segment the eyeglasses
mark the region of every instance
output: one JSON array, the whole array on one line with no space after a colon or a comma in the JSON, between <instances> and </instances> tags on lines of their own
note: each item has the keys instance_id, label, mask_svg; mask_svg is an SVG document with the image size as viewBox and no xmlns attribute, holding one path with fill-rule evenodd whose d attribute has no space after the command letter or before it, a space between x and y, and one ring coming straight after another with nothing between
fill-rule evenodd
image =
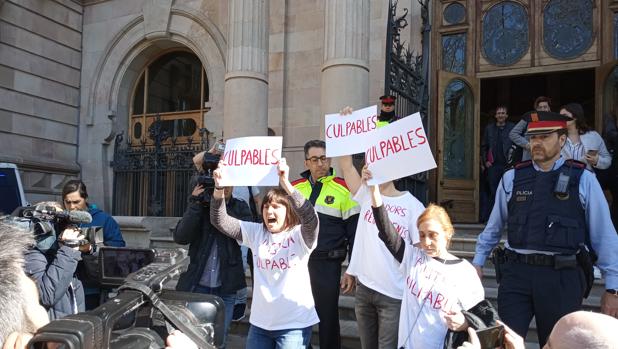
<instances>
[{"instance_id":1,"label":"eyeglasses","mask_svg":"<svg viewBox=\"0 0 618 349\"><path fill-rule=\"evenodd\" d=\"M326 161L331 160L325 156L321 156L319 157L316 156L308 158L305 159L311 162L311 163L316 164L320 161L323 163L328 162Z\"/></svg>"}]
</instances>

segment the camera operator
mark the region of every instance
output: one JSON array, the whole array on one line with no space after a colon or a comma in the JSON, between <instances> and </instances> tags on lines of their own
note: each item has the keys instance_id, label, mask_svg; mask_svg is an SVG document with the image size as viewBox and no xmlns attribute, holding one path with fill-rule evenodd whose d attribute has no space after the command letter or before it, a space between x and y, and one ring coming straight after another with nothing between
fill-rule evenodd
<instances>
[{"instance_id":1,"label":"camera operator","mask_svg":"<svg viewBox=\"0 0 618 349\"><path fill-rule=\"evenodd\" d=\"M41 304L46 309L51 320L58 319L68 315L77 313L85 310L84 295L82 283L75 275L78 263L82 258L82 253L88 254L93 250L90 244L75 247L67 247L64 241L84 239L79 230L70 227L54 226L56 232L63 232L57 236L53 234L46 238L47 243L39 242L27 250L25 256L25 271L36 282L40 295L39 299ZM47 202L36 205L53 208L57 211L62 211L61 205L54 202Z\"/></svg>"},{"instance_id":2,"label":"camera operator","mask_svg":"<svg viewBox=\"0 0 618 349\"><path fill-rule=\"evenodd\" d=\"M103 230L103 243L105 246L124 247L125 243L118 224L111 216L98 208L94 205L87 202L88 196L86 185L80 180L71 180L66 183L63 188L62 193L64 208L69 211L87 211L92 217L92 222L79 225L83 228L92 227L101 227ZM98 269L97 250L86 256L78 266L78 277L84 286L85 300L85 309L90 310L95 308L101 304L101 292L98 281Z\"/></svg>"},{"instance_id":3,"label":"camera operator","mask_svg":"<svg viewBox=\"0 0 618 349\"><path fill-rule=\"evenodd\" d=\"M246 287L245 277L240 247L236 241L217 230L210 222L210 202L214 188L214 181L212 177L212 172L218 165L219 157L210 153L203 152L196 155L193 160L199 171L197 182L189 199L189 204L173 234L174 241L179 244L189 244L189 251L190 263L187 271L180 276L177 286L177 290L215 295L221 297L225 304L225 328L226 336L232 316L237 291ZM246 203L232 197L231 186L225 193L227 211L233 216L242 220L251 220L251 213Z\"/></svg>"}]
</instances>

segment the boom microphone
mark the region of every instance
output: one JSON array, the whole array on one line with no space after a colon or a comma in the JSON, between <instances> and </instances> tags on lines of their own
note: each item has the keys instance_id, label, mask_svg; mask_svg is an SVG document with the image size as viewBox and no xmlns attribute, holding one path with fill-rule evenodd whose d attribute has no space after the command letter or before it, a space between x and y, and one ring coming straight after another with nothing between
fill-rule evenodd
<instances>
[{"instance_id":1,"label":"boom microphone","mask_svg":"<svg viewBox=\"0 0 618 349\"><path fill-rule=\"evenodd\" d=\"M37 210L37 212L55 217L55 218L68 220L69 222L79 224L88 224L92 222L92 217L89 212L81 211L52 211L43 209L45 210Z\"/></svg>"}]
</instances>

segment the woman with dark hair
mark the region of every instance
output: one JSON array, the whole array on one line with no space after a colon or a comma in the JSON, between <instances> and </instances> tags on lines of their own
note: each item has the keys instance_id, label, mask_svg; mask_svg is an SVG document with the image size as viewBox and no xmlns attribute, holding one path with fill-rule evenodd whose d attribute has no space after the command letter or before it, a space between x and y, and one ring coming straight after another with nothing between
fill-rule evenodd
<instances>
[{"instance_id":1,"label":"woman with dark hair","mask_svg":"<svg viewBox=\"0 0 618 349\"><path fill-rule=\"evenodd\" d=\"M610 167L611 163L611 155L607 149L601 136L595 131L588 126L585 120L583 107L578 103L570 103L561 107L560 113L573 119L567 122L568 134L568 138L562 150L562 156L568 159L572 159L587 163L587 168L591 170L594 168L599 169L606 169Z\"/></svg>"},{"instance_id":2,"label":"woman with dark hair","mask_svg":"<svg viewBox=\"0 0 618 349\"><path fill-rule=\"evenodd\" d=\"M318 217L312 205L289 183L289 168L286 163L285 159L281 159L278 168L281 188L273 189L266 193L261 206L263 223L258 223L239 220L228 215L223 200L223 189L220 185L223 175L221 162L213 174L216 183L210 210L212 224L221 232L235 239L253 251L254 277L253 296L250 315L250 327L247 340L247 348L258 349L264 348L287 349L295 349L306 348L310 342L312 326L319 322L314 305L309 276L308 267L309 256L317 245L318 227Z\"/></svg>"}]
</instances>

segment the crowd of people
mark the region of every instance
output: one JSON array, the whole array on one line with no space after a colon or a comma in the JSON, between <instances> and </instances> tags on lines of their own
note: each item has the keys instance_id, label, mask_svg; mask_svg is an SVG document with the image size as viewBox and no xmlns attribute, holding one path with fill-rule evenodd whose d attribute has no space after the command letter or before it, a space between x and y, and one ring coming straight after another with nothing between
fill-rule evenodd
<instances>
[{"instance_id":1,"label":"crowd of people","mask_svg":"<svg viewBox=\"0 0 618 349\"><path fill-rule=\"evenodd\" d=\"M446 209L432 203L426 207L409 192L398 190L393 181L371 186L372 173L366 165L358 172L351 155L328 159L324 141L312 140L304 144L305 171L298 180L290 180L290 170L284 157L278 163L279 187L261 193L256 187L223 187L225 173L215 148L195 155L194 164L201 174L213 169L208 178L195 177L187 208L173 232L174 242L189 246L190 264L178 281L176 290L220 296L224 305L224 331L226 336L232 321L243 316L247 297L246 268L252 269L252 299L246 348L309 349L314 326L318 325L319 348L342 348L339 321L339 293L354 294L354 308L362 348L481 348L481 331L501 325L505 334L500 339L505 348L523 348L532 317L536 318L539 345L554 348L617 348L618 324L618 236L612 225L610 210L594 171L611 168L612 156L601 136L586 125L582 107L574 103L563 106L558 114L550 112L550 100L540 97L517 125L508 121L508 107L498 106L495 123L486 129L482 150L483 165L491 179L491 210L485 230L479 234L473 263L448 251L455 230ZM0 221L0 239L9 246L0 252L0 278L9 284L0 294L0 341L4 348L23 348L33 332L49 321L96 307L104 299L99 289L83 283L89 278L88 261L99 252L93 244L69 245L67 241L80 239L80 230L63 226L57 239L48 244L32 240L32 234ZM65 184L62 203L42 203L48 209L89 211L94 220L87 225L104 227L104 245L124 246L124 240L114 219L89 202L85 184L78 180ZM603 272L607 290L601 298L601 315L579 311L591 285L590 273L593 263ZM491 255L499 284L497 309L487 299L481 281L486 260ZM396 121L393 96L382 96L378 128ZM183 333L173 332L167 339L169 348L190 348L195 346ZM504 248L498 247L505 225L508 236ZM518 146L525 161L513 164ZM332 160L342 172L342 178L335 175ZM342 264L347 258L350 264L342 275ZM350 108L342 109L342 116L353 112Z\"/></svg>"}]
</instances>

